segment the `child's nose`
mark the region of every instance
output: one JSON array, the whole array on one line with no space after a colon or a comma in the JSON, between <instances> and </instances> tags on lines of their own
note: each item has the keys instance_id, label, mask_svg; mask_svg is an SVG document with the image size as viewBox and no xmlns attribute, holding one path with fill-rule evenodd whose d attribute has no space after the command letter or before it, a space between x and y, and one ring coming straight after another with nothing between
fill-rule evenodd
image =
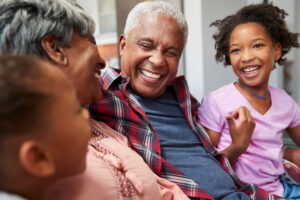
<instances>
[{"instance_id":1,"label":"child's nose","mask_svg":"<svg viewBox=\"0 0 300 200\"><path fill-rule=\"evenodd\" d=\"M248 49L245 49L242 53L242 61L245 62L251 61L254 57L254 55L252 51Z\"/></svg>"}]
</instances>

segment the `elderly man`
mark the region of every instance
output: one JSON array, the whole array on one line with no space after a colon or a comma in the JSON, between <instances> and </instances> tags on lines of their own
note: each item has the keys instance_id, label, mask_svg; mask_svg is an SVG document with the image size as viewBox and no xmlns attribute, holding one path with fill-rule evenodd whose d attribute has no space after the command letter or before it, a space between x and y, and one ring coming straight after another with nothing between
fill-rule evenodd
<instances>
[{"instance_id":1,"label":"elderly man","mask_svg":"<svg viewBox=\"0 0 300 200\"><path fill-rule=\"evenodd\" d=\"M133 149L141 155L155 173L172 181L179 185L184 192L191 198L211 198L228 200L243 199L249 199L248 194L253 199L272 199L272 196L252 185L246 185L236 178L226 156L228 157L230 162L234 163L236 159L248 147L249 139L245 144L233 143L219 155L213 147L204 130L197 122L196 113L199 103L190 95L187 84L183 77L175 78L180 57L184 48L188 33L186 21L182 13L165 2L154 1L137 4L129 13L124 31L124 35L120 36L121 71L110 68L106 69L101 79L104 88L103 93L105 99L89 106L92 118L106 122L111 127L126 136L130 142ZM230 125L231 133L245 138L250 138L255 125L248 111L244 108L239 108L228 120Z\"/></svg>"},{"instance_id":2,"label":"elderly man","mask_svg":"<svg viewBox=\"0 0 300 200\"><path fill-rule=\"evenodd\" d=\"M94 23L90 17L73 1L69 0L0 0L0 52L3 54L29 54L39 56L49 61L62 70L67 76L73 85L79 98L81 105L88 104L92 102L101 100L102 95L99 79L101 69L106 65L98 52L93 35L94 29ZM179 188L177 185L154 174L140 156L128 147L127 141L126 137L115 131L102 122L96 122L91 120L90 123L92 132L89 150L87 157L87 169L82 175L63 180L57 184L50 198L55 200L64 199L81 200L134 199L138 200L157 199L172 199L183 200L188 198ZM65 144L72 151L73 146L65 140Z\"/></svg>"}]
</instances>

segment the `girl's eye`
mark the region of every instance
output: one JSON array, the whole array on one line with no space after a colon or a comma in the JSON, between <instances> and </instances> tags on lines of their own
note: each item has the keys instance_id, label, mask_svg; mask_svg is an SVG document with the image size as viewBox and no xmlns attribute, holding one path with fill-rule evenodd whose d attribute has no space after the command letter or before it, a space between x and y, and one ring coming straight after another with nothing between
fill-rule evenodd
<instances>
[{"instance_id":1,"label":"girl's eye","mask_svg":"<svg viewBox=\"0 0 300 200\"><path fill-rule=\"evenodd\" d=\"M240 49L233 49L229 52L232 53L236 53L240 52Z\"/></svg>"},{"instance_id":2,"label":"girl's eye","mask_svg":"<svg viewBox=\"0 0 300 200\"><path fill-rule=\"evenodd\" d=\"M254 48L260 48L264 46L263 44L256 44L255 43Z\"/></svg>"}]
</instances>

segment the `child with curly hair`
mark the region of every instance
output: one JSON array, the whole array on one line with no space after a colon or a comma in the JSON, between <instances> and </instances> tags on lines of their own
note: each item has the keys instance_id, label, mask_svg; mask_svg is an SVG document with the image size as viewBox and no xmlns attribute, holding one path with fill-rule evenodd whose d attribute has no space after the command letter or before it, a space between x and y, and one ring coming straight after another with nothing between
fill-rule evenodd
<instances>
[{"instance_id":1,"label":"child with curly hair","mask_svg":"<svg viewBox=\"0 0 300 200\"><path fill-rule=\"evenodd\" d=\"M203 99L198 111L199 121L206 129L213 144L221 153L227 146L235 149L236 155L230 155L229 159L232 163L236 173L242 181L255 184L270 193L278 195L288 199L300 199L300 186L280 181L280 177L284 172L282 146L283 148L282 134L285 129L296 144L300 146L300 108L292 98L283 90L275 88L269 85L270 72L275 68L275 63L282 65L286 60L285 56L293 46L299 48L298 34L289 32L285 20L287 13L283 10L271 4L264 3L245 6L233 15L228 16L221 20L217 20L210 25L217 27L218 32L214 34L216 53L216 60L226 65L231 65L238 80L206 95ZM240 106L246 107L250 112L256 125L253 135L243 136L234 133L230 134L227 123L232 123L234 119L227 114L232 112ZM300 166L299 148L292 149L288 148L284 154L285 158Z\"/></svg>"}]
</instances>

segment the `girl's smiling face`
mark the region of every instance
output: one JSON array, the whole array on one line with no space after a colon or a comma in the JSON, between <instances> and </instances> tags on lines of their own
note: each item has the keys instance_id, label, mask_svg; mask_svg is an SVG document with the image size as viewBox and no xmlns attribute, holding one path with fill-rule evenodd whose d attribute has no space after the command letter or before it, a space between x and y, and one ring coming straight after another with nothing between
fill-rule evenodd
<instances>
[{"instance_id":1,"label":"girl's smiling face","mask_svg":"<svg viewBox=\"0 0 300 200\"><path fill-rule=\"evenodd\" d=\"M235 27L232 32L230 37L229 46L229 55L231 64L235 73L243 84L247 85L249 87L264 88L268 86L269 77L272 70L274 66L275 61L281 57L281 44L279 43L274 44L271 38L263 26L257 23L253 22L248 22L250 23L241 24Z\"/></svg>"}]
</instances>

